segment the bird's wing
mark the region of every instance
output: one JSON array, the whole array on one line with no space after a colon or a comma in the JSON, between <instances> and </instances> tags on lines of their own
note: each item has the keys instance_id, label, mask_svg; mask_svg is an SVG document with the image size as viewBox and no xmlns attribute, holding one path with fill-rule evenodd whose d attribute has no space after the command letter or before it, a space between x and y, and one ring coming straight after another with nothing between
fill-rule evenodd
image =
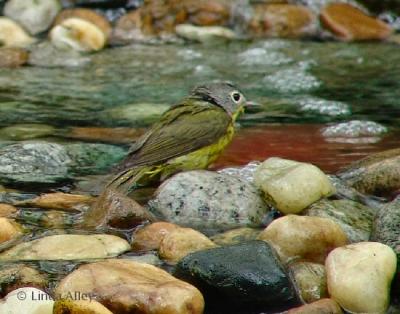
<instances>
[{"instance_id":1,"label":"bird's wing","mask_svg":"<svg viewBox=\"0 0 400 314\"><path fill-rule=\"evenodd\" d=\"M180 156L211 144L224 135L225 135L228 127L232 122L231 118L223 109L213 105L206 106L192 99L188 105L186 100L185 105L180 105L173 107L163 115L162 119L151 128L148 133L133 146L129 154L123 163L123 168L158 164L174 157Z\"/></svg>"}]
</instances>

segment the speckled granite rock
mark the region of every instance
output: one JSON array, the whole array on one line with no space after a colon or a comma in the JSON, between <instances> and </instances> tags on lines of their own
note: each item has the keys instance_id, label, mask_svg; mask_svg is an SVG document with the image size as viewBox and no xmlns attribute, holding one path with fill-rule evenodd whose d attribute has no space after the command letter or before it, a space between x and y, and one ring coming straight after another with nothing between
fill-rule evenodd
<instances>
[{"instance_id":1,"label":"speckled granite rock","mask_svg":"<svg viewBox=\"0 0 400 314\"><path fill-rule=\"evenodd\" d=\"M249 225L254 226L259 226L268 209L267 205L263 201L258 190L252 184L239 178L224 174L217 173L209 171L191 171L178 174L163 183L157 190L155 199L149 203L152 210L162 215L167 221L186 226L201 227L217 227L230 228Z\"/></svg>"}]
</instances>

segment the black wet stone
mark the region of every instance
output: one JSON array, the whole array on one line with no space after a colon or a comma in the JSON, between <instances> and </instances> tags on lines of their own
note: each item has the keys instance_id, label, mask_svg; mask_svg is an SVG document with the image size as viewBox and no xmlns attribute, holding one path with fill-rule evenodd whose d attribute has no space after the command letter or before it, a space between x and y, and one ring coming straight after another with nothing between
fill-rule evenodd
<instances>
[{"instance_id":1,"label":"black wet stone","mask_svg":"<svg viewBox=\"0 0 400 314\"><path fill-rule=\"evenodd\" d=\"M181 260L174 269L174 276L192 284L200 290L205 298L206 313L250 313L269 312L273 310L281 311L295 306L299 304L292 282L280 262L275 252L265 241L250 241L248 242L216 248L200 251L190 254Z\"/></svg>"}]
</instances>

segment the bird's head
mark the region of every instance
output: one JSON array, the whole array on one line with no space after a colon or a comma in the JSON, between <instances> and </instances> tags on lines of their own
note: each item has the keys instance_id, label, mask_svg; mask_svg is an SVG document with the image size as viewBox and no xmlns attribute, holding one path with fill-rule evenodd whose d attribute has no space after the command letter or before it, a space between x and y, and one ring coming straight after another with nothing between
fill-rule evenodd
<instances>
[{"instance_id":1,"label":"bird's head","mask_svg":"<svg viewBox=\"0 0 400 314\"><path fill-rule=\"evenodd\" d=\"M202 85L194 88L191 94L192 97L195 97L213 104L222 108L235 120L238 115L243 111L246 104L246 100L244 96L233 84L226 82L219 82L217 83L211 83Z\"/></svg>"}]
</instances>

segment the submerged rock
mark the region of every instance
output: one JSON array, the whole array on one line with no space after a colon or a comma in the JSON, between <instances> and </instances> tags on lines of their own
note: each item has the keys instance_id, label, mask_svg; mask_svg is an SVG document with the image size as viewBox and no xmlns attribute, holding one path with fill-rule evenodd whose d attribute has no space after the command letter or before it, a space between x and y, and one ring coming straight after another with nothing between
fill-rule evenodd
<instances>
[{"instance_id":1,"label":"submerged rock","mask_svg":"<svg viewBox=\"0 0 400 314\"><path fill-rule=\"evenodd\" d=\"M329 179L320 169L313 165L290 160L283 159L275 157L271 157L262 163L258 168L254 176L255 185L262 190L267 201L272 204L280 211L285 214L298 213L311 204L323 197L329 196L335 192L334 188Z\"/></svg>"},{"instance_id":2,"label":"submerged rock","mask_svg":"<svg viewBox=\"0 0 400 314\"><path fill-rule=\"evenodd\" d=\"M4 14L9 17L21 24L27 30L33 35L35 35L48 29L51 24L61 8L60 0L9 0L4 8Z\"/></svg>"},{"instance_id":3,"label":"submerged rock","mask_svg":"<svg viewBox=\"0 0 400 314\"><path fill-rule=\"evenodd\" d=\"M332 3L325 6L321 12L321 17L322 23L340 39L348 41L355 40L381 40L387 38L393 31L391 27L380 20L370 17L357 8L345 3Z\"/></svg>"},{"instance_id":4,"label":"submerged rock","mask_svg":"<svg viewBox=\"0 0 400 314\"><path fill-rule=\"evenodd\" d=\"M336 222L343 230L346 234L350 242L357 242L368 241L371 233L373 220L376 213L376 210L353 201L347 200L322 200L310 206L310 207L303 212L304 215L311 216L328 218Z\"/></svg>"},{"instance_id":5,"label":"submerged rock","mask_svg":"<svg viewBox=\"0 0 400 314\"><path fill-rule=\"evenodd\" d=\"M33 44L36 40L28 35L24 29L18 24L12 20L8 18L0 16L0 41L3 46L8 47L27 47Z\"/></svg>"},{"instance_id":6,"label":"submerged rock","mask_svg":"<svg viewBox=\"0 0 400 314\"><path fill-rule=\"evenodd\" d=\"M30 287L26 287L11 291L0 303L0 313L15 314L53 314L53 306L54 302L50 296L45 291Z\"/></svg>"},{"instance_id":7,"label":"submerged rock","mask_svg":"<svg viewBox=\"0 0 400 314\"><path fill-rule=\"evenodd\" d=\"M19 48L0 48L0 68L13 68L21 66L27 63L29 55L27 51L23 49Z\"/></svg>"},{"instance_id":8,"label":"submerged rock","mask_svg":"<svg viewBox=\"0 0 400 314\"><path fill-rule=\"evenodd\" d=\"M191 253L202 250L216 247L216 244L214 243L208 238L203 234L193 229L189 228L178 228L172 230L165 235L160 243L159 252L160 257L172 264L176 263L184 257Z\"/></svg>"},{"instance_id":9,"label":"submerged rock","mask_svg":"<svg viewBox=\"0 0 400 314\"><path fill-rule=\"evenodd\" d=\"M65 260L88 259L103 258L116 256L125 251L129 250L130 246L128 242L117 236L102 234L87 235L66 234L58 235L48 236L19 244L1 253L0 258L1 261L32 260Z\"/></svg>"},{"instance_id":10,"label":"submerged rock","mask_svg":"<svg viewBox=\"0 0 400 314\"><path fill-rule=\"evenodd\" d=\"M376 195L389 193L400 189L400 149L393 149L373 154L351 164L347 167L341 170L337 175L348 185L356 189L360 192L366 194L372 194Z\"/></svg>"},{"instance_id":11,"label":"submerged rock","mask_svg":"<svg viewBox=\"0 0 400 314\"><path fill-rule=\"evenodd\" d=\"M261 230L257 229L242 227L244 228L239 228L230 230L223 233L217 234L211 237L210 239L215 243L218 245L225 245L238 244L243 242L247 242L253 240L255 240L258 236Z\"/></svg>"},{"instance_id":12,"label":"submerged rock","mask_svg":"<svg viewBox=\"0 0 400 314\"><path fill-rule=\"evenodd\" d=\"M346 235L339 225L330 219L316 217L312 217L292 215L288 215L274 220L265 230L260 233L258 239L269 242L277 251L283 263L287 263L292 260L301 259L313 262L323 263L329 252L333 249L347 244L348 241Z\"/></svg>"},{"instance_id":13,"label":"submerged rock","mask_svg":"<svg viewBox=\"0 0 400 314\"><path fill-rule=\"evenodd\" d=\"M166 235L176 229L180 228L179 226L166 222L155 222L145 226L135 231L132 235L132 249L135 251L139 251L158 250L162 241Z\"/></svg>"},{"instance_id":14,"label":"submerged rock","mask_svg":"<svg viewBox=\"0 0 400 314\"><path fill-rule=\"evenodd\" d=\"M41 289L45 289L48 284L48 278L35 269L25 265L21 264L17 265L10 265L2 266L0 270L0 294L3 298L7 294L16 289L24 287L33 287Z\"/></svg>"},{"instance_id":15,"label":"submerged rock","mask_svg":"<svg viewBox=\"0 0 400 314\"><path fill-rule=\"evenodd\" d=\"M149 203L152 210L160 214L168 221L185 226L192 226L210 228L217 227L230 228L249 225L252 226L259 226L262 222L264 216L268 210L267 206L263 201L258 190L251 184L239 178L209 171L203 171L199 170L180 173L165 181L157 190L155 199Z\"/></svg>"},{"instance_id":16,"label":"submerged rock","mask_svg":"<svg viewBox=\"0 0 400 314\"><path fill-rule=\"evenodd\" d=\"M197 286L204 295L207 305L211 308L223 309L224 312L236 312L240 309L253 310L278 309L287 308L299 304L294 288L288 276L276 256L274 251L268 244L261 241L253 241L245 243L221 247L192 253L181 260L175 268L174 275Z\"/></svg>"},{"instance_id":17,"label":"submerged rock","mask_svg":"<svg viewBox=\"0 0 400 314\"><path fill-rule=\"evenodd\" d=\"M334 249L329 255L326 261L327 280L329 293L333 299L339 303L346 311L353 313L384 313L388 307L389 303L390 285L396 270L396 256L391 248L383 244L374 242L361 242Z\"/></svg>"},{"instance_id":18,"label":"submerged rock","mask_svg":"<svg viewBox=\"0 0 400 314\"><path fill-rule=\"evenodd\" d=\"M54 293L60 297L73 293L92 295L110 310L114 313L125 314L134 312L168 314L168 313L181 314L188 314L186 313L198 314L203 313L204 305L203 295L193 286L173 277L165 271L151 265L124 260L111 259L104 261L83 265L63 279L58 285Z\"/></svg>"},{"instance_id":19,"label":"submerged rock","mask_svg":"<svg viewBox=\"0 0 400 314\"><path fill-rule=\"evenodd\" d=\"M55 134L55 128L49 125L43 124L14 124L0 129L0 137L5 139L17 141L27 140L44 137L51 136ZM28 58L28 54L26 54L26 62Z\"/></svg>"}]
</instances>

